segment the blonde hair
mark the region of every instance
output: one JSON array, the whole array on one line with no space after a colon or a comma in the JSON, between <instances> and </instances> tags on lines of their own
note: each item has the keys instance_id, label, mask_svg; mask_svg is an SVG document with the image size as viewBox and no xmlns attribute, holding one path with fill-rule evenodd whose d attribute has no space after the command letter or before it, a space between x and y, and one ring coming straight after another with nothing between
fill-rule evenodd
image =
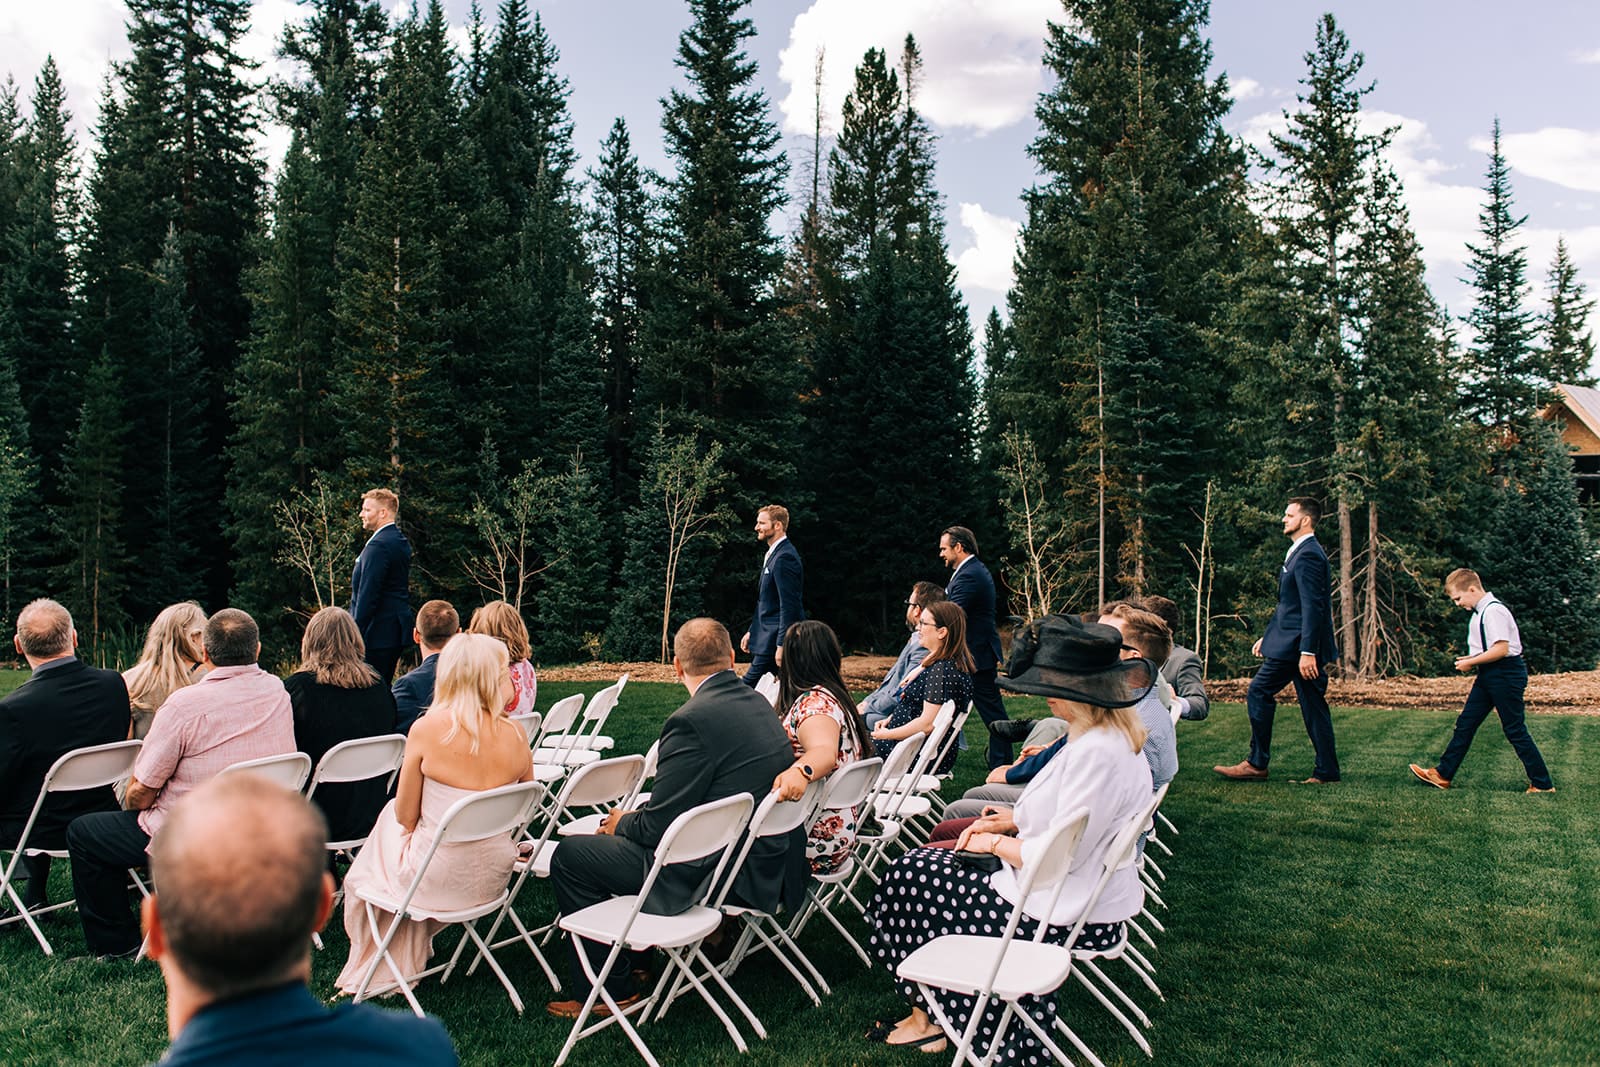
<instances>
[{"instance_id":1,"label":"blonde hair","mask_svg":"<svg viewBox=\"0 0 1600 1067\"><path fill-rule=\"evenodd\" d=\"M499 600L484 605L475 610L470 620L467 632L491 636L503 642L508 650L510 662L519 662L531 658L531 646L529 633L525 623L517 609L505 601Z\"/></svg>"},{"instance_id":2,"label":"blonde hair","mask_svg":"<svg viewBox=\"0 0 1600 1067\"><path fill-rule=\"evenodd\" d=\"M399 497L392 491L386 488L379 487L367 490L362 496L362 500L371 500L379 506L385 509L392 515L398 516Z\"/></svg>"},{"instance_id":3,"label":"blonde hair","mask_svg":"<svg viewBox=\"0 0 1600 1067\"><path fill-rule=\"evenodd\" d=\"M318 683L345 689L364 689L378 682L379 674L364 660L365 648L359 629L351 615L343 608L331 606L317 611L309 621L302 640L300 671L312 673Z\"/></svg>"},{"instance_id":4,"label":"blonde hair","mask_svg":"<svg viewBox=\"0 0 1600 1067\"><path fill-rule=\"evenodd\" d=\"M200 606L191 600L165 607L151 624L139 660L126 673L130 706L141 711L155 712L171 693L198 680L192 670L204 657L202 637L208 619Z\"/></svg>"},{"instance_id":5,"label":"blonde hair","mask_svg":"<svg viewBox=\"0 0 1600 1067\"><path fill-rule=\"evenodd\" d=\"M508 677L509 659L505 644L486 634L468 632L452 639L440 653L437 665L434 700L427 714L447 716L452 724L442 739L447 744L460 732L468 737L470 754L478 754L485 723L498 719L503 703L500 697L501 682Z\"/></svg>"},{"instance_id":6,"label":"blonde hair","mask_svg":"<svg viewBox=\"0 0 1600 1067\"><path fill-rule=\"evenodd\" d=\"M1446 576L1444 584L1446 590L1451 593L1466 589L1475 588L1480 589L1484 588L1481 578L1475 571L1467 568L1457 568Z\"/></svg>"},{"instance_id":7,"label":"blonde hair","mask_svg":"<svg viewBox=\"0 0 1600 1067\"><path fill-rule=\"evenodd\" d=\"M1067 701L1074 708L1074 717L1084 722L1091 728L1110 728L1120 731L1127 739L1134 753L1139 753L1148 737L1148 732L1134 707L1109 708L1080 701Z\"/></svg>"}]
</instances>

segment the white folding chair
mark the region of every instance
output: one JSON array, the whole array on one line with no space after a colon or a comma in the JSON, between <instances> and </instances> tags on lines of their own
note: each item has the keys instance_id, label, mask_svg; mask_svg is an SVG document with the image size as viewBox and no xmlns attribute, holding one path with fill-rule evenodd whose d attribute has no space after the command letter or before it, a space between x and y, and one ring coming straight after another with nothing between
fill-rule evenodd
<instances>
[{"instance_id":1,"label":"white folding chair","mask_svg":"<svg viewBox=\"0 0 1600 1067\"><path fill-rule=\"evenodd\" d=\"M327 750L313 771L307 791L307 800L313 800L320 785L358 782L386 776L391 790L403 760L407 737L403 733L346 740ZM366 843L367 834L357 838L326 842L328 851L351 851Z\"/></svg>"},{"instance_id":2,"label":"white folding chair","mask_svg":"<svg viewBox=\"0 0 1600 1067\"><path fill-rule=\"evenodd\" d=\"M238 762L225 768L218 774L228 774L246 772L265 777L280 785L297 792L304 788L312 770L312 761L306 753L293 752Z\"/></svg>"},{"instance_id":3,"label":"white folding chair","mask_svg":"<svg viewBox=\"0 0 1600 1067\"><path fill-rule=\"evenodd\" d=\"M564 734L570 729L583 709L584 699L582 693L575 693L556 701L544 715L539 728L530 739L530 747L537 749L545 744L545 739Z\"/></svg>"},{"instance_id":4,"label":"white folding chair","mask_svg":"<svg viewBox=\"0 0 1600 1067\"><path fill-rule=\"evenodd\" d=\"M932 726L918 748L917 757L909 771L886 781L883 791L873 799L879 818L892 818L909 824L927 818L934 808L927 794L930 789L937 789L937 778L933 774L947 747L947 739L953 743L951 728L955 718L955 701L946 701L939 707ZM916 738L907 738L902 743L914 743Z\"/></svg>"},{"instance_id":5,"label":"white folding chair","mask_svg":"<svg viewBox=\"0 0 1600 1067\"><path fill-rule=\"evenodd\" d=\"M551 839L553 830L564 829L561 820L570 810L608 807L633 791L642 777L645 761L642 756L632 755L602 760L581 766L567 779L546 816L540 833L525 840L518 846L522 854L514 867L515 878L504 903L484 939L490 949L499 949L520 940L529 948L555 990L562 988L559 979L541 949L555 923L532 930L525 926L515 911L516 900L528 876L549 878L552 856L558 843ZM509 919L516 933L500 941L494 940L502 924ZM576 821L592 820L590 832L598 827L603 814L595 814ZM469 975L475 971L484 954L481 950L468 968ZM536 942L535 935L545 935Z\"/></svg>"},{"instance_id":6,"label":"white folding chair","mask_svg":"<svg viewBox=\"0 0 1600 1067\"><path fill-rule=\"evenodd\" d=\"M699 948L701 941L719 926L723 914L708 904L755 805L750 793L742 793L692 808L677 817L667 829L655 851L654 860L638 894L612 898L560 918L559 926L573 938L577 957L592 988L553 1067L562 1067L578 1040L612 1024L620 1025L650 1067L660 1067L626 1013L641 1012L641 1022L681 972L722 1022L740 1052L749 1051L741 1033L702 980L709 977L745 1017L757 1034L765 1038L764 1027ZM643 913L643 905L664 867L702 859L722 853L700 902L680 914L668 916ZM624 949L660 948L667 955L667 962L651 996L623 1010L604 985ZM612 944L604 964L596 972L581 939ZM598 1000L603 999L611 1015L586 1026Z\"/></svg>"},{"instance_id":7,"label":"white folding chair","mask_svg":"<svg viewBox=\"0 0 1600 1067\"><path fill-rule=\"evenodd\" d=\"M59 757L44 775L39 792L8 863L0 873L0 896L10 899L15 915L0 921L0 926L21 921L28 927L46 956L53 956L53 949L36 922L36 917L75 905L75 899L30 909L25 906L13 883L16 871L24 856L44 855L59 859L68 858L67 850L30 847L28 842L41 811L50 794L109 787L129 776L142 743L138 740L128 740L71 750ZM141 893L145 893L144 883L135 874Z\"/></svg>"},{"instance_id":8,"label":"white folding chair","mask_svg":"<svg viewBox=\"0 0 1600 1067\"><path fill-rule=\"evenodd\" d=\"M539 732L542 718L539 712L532 711L512 715L507 718L522 727L530 745Z\"/></svg>"},{"instance_id":9,"label":"white folding chair","mask_svg":"<svg viewBox=\"0 0 1600 1067\"><path fill-rule=\"evenodd\" d=\"M916 983L929 1013L956 1047L952 1067L967 1059L976 1067L986 1067L995 1057L1013 1020L1020 1019L1062 1063L1069 1062L1051 1038L1017 1003L1022 996L1049 996L1064 982L1073 964L1069 947L1044 941L1048 923L1039 920L1030 940L1014 940L1030 894L1054 886L1045 914L1053 912L1089 819L1088 809L1080 807L1051 827L1044 840L1039 858L1018 871L1019 896L1001 937L955 933L934 938L908 955L896 969L899 977ZM929 987L934 987L975 998L964 1028L949 1016ZM989 1044L980 1056L973 1046L979 1023L991 999L1006 1004ZM1075 937L1082 924L1081 917L1070 936Z\"/></svg>"},{"instance_id":10,"label":"white folding chair","mask_svg":"<svg viewBox=\"0 0 1600 1067\"><path fill-rule=\"evenodd\" d=\"M755 691L776 708L780 691L780 681L775 674L769 672L762 675L755 687Z\"/></svg>"},{"instance_id":11,"label":"white folding chair","mask_svg":"<svg viewBox=\"0 0 1600 1067\"><path fill-rule=\"evenodd\" d=\"M547 732L534 752L535 762L570 767L600 759L603 751L613 747L614 741L601 733L627 682L629 675L623 674L616 683L596 693L590 700L579 721L564 733Z\"/></svg>"},{"instance_id":12,"label":"white folding chair","mask_svg":"<svg viewBox=\"0 0 1600 1067\"><path fill-rule=\"evenodd\" d=\"M500 836L518 838L546 794L539 782L521 782L477 793L456 801L443 813L436 833L405 892L397 900L352 890L352 895L363 904L364 919L378 947L353 996L354 1001L364 1000L380 965L385 965L414 1013L421 1017L424 1013L411 988L412 983L439 972L446 981L456 965L467 938L474 942L521 1014L523 1001L476 929L476 920L499 911L508 899L508 887L492 899L464 908L442 911L415 906L414 899L435 856L443 845L484 840ZM464 938L448 961L407 976L388 950L403 920L431 920L448 925L462 925ZM385 930L377 914L380 909L392 914Z\"/></svg>"}]
</instances>

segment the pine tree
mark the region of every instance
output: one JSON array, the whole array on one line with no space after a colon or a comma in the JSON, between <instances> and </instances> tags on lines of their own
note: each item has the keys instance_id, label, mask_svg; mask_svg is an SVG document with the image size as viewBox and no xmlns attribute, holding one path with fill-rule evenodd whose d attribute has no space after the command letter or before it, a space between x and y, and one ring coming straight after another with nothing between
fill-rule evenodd
<instances>
[{"instance_id":1,"label":"pine tree","mask_svg":"<svg viewBox=\"0 0 1600 1067\"><path fill-rule=\"evenodd\" d=\"M1475 305L1463 320L1473 335L1467 358L1465 410L1490 433L1493 446L1501 451L1511 448L1526 431L1547 396L1535 347L1537 316L1526 308L1529 293L1525 246L1518 243L1518 232L1527 216L1513 217L1509 168L1501 152L1499 119L1495 119L1486 182L1486 200L1479 214L1480 244L1469 244L1468 279L1475 294Z\"/></svg>"},{"instance_id":2,"label":"pine tree","mask_svg":"<svg viewBox=\"0 0 1600 1067\"><path fill-rule=\"evenodd\" d=\"M551 556L539 602L539 613L545 624L539 628L537 646L541 663L559 663L596 657L603 643L609 604L610 546L603 514L607 506L602 487L602 472L588 463L582 450L573 452L569 466L560 479L551 520Z\"/></svg>"},{"instance_id":3,"label":"pine tree","mask_svg":"<svg viewBox=\"0 0 1600 1067\"><path fill-rule=\"evenodd\" d=\"M1074 567L1097 573L1098 596L1174 587L1188 564L1182 546L1200 543L1197 522L1207 480L1221 465L1222 355L1214 330L1227 306L1223 282L1238 257L1237 198L1243 160L1219 125L1228 105L1226 82L1207 80L1210 50L1203 35L1204 2L1069 0L1066 20L1050 27L1044 62L1059 80L1037 104L1041 133L1029 149L1046 180L1026 195L1027 218L1010 309L1017 350L996 397L1009 419L1035 443L1062 499Z\"/></svg>"},{"instance_id":4,"label":"pine tree","mask_svg":"<svg viewBox=\"0 0 1600 1067\"><path fill-rule=\"evenodd\" d=\"M122 476L128 425L123 415L124 395L111 358L102 353L90 366L84 382L84 399L60 469L64 502L54 516L57 535L73 549L73 556L61 567L58 580L64 602L76 618L81 642L91 653L106 634L129 619L122 605L127 561L120 532L123 492Z\"/></svg>"},{"instance_id":5,"label":"pine tree","mask_svg":"<svg viewBox=\"0 0 1600 1067\"><path fill-rule=\"evenodd\" d=\"M1587 324L1596 306L1596 299L1586 297L1586 286L1577 278L1577 266L1571 259L1564 237L1559 237L1549 274L1547 310L1542 319L1544 375L1550 384L1565 384L1592 387L1596 385L1594 336Z\"/></svg>"},{"instance_id":6,"label":"pine tree","mask_svg":"<svg viewBox=\"0 0 1600 1067\"><path fill-rule=\"evenodd\" d=\"M0 609L6 618L14 618L16 610L31 597L29 589L19 580L32 552L38 509L38 468L28 441L28 424L21 401L15 371L15 364L8 347L0 340ZM9 332L9 308L0 303L0 339Z\"/></svg>"},{"instance_id":7,"label":"pine tree","mask_svg":"<svg viewBox=\"0 0 1600 1067\"><path fill-rule=\"evenodd\" d=\"M1487 585L1510 607L1517 620L1525 655L1533 672L1594 670L1600 658L1600 556L1582 521L1568 448L1548 422L1536 419L1528 424L1525 448L1510 487L1501 494L1480 569Z\"/></svg>"},{"instance_id":8,"label":"pine tree","mask_svg":"<svg viewBox=\"0 0 1600 1067\"><path fill-rule=\"evenodd\" d=\"M714 435L723 444L742 516L794 489L797 364L775 309L772 287L783 257L768 221L785 200L786 164L765 93L752 87L756 70L742 43L756 32L750 20L740 15L745 0L691 0L692 25L681 34L677 61L690 82L690 92L676 89L667 96L663 120L665 148L678 167L666 186L663 248L655 275L659 285L645 328L636 409L663 412L669 436ZM748 597L748 559L715 567L714 611Z\"/></svg>"}]
</instances>

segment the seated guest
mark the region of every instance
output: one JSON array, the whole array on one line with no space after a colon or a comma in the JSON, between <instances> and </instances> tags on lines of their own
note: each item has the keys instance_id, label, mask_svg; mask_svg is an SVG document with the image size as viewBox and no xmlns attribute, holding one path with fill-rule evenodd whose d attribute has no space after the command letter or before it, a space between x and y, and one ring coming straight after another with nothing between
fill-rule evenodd
<instances>
[{"instance_id":1,"label":"seated guest","mask_svg":"<svg viewBox=\"0 0 1600 1067\"><path fill-rule=\"evenodd\" d=\"M1037 841L1080 807L1088 808L1089 820L1052 909L1054 887L1037 889L1026 901L1017 937L1032 938L1040 921L1046 923L1045 940L1062 944L1079 918L1086 920L1075 945L1086 949L1109 947L1124 937L1123 924L1143 906L1143 889L1132 865L1116 872L1092 912L1084 913L1113 840L1151 799L1150 763L1139 755L1146 733L1129 705L1144 694L1135 689L1141 665L1120 659L1120 638L1113 629L1066 616L1047 616L1018 638L1001 685L1007 689L1046 696L1052 714L1067 722L1071 741L1022 794L1014 814L1014 836L975 826L960 835L959 849L998 856L1002 866L992 875L963 864L949 850L913 849L889 867L867 907L873 953L891 973L913 951L941 934L990 934L1002 929L1019 898L1018 870L1039 861ZM913 1005L907 1018L875 1024L868 1038L937 1053L945 1048L944 1034L921 1004L915 983L901 981L898 989ZM1047 1062L1050 1056L1026 1026L1013 1024L1006 1032L998 1063ZM1018 1004L1047 1034L1053 1027L1056 997L1023 997ZM941 1007L957 1028L966 1027L973 999L935 990ZM982 1048L992 1039L1005 1005L988 1005L975 1035Z\"/></svg>"},{"instance_id":2,"label":"seated guest","mask_svg":"<svg viewBox=\"0 0 1600 1067\"><path fill-rule=\"evenodd\" d=\"M789 709L782 716L783 727L790 737L796 761L775 779L771 788L785 800L799 800L808 785L855 761L871 749L870 738L841 674L842 652L834 632L818 620L792 623L784 640L785 658L779 666L780 689L778 706ZM813 873L832 873L849 857L855 840L857 811L847 809L821 811L810 829L805 851Z\"/></svg>"},{"instance_id":3,"label":"seated guest","mask_svg":"<svg viewBox=\"0 0 1600 1067\"><path fill-rule=\"evenodd\" d=\"M971 700L974 661L966 642L965 613L956 603L947 600L933 603L923 609L919 623L918 638L928 651L922 663L909 674L901 688L898 704L888 719L879 723L872 732L876 756L886 758L901 739L931 732L939 708L947 701L955 701L955 714L959 718ZM933 773L944 774L955 762L958 749L952 744Z\"/></svg>"},{"instance_id":4,"label":"seated guest","mask_svg":"<svg viewBox=\"0 0 1600 1067\"><path fill-rule=\"evenodd\" d=\"M1148 735L1142 750L1150 766L1154 790L1170 782L1178 768L1175 732L1170 714L1158 696L1159 672L1154 685L1149 681L1150 667L1165 657L1170 639L1164 622L1153 614L1123 604L1099 618L1099 622L1116 630L1123 639L1122 658L1139 662L1137 677L1149 688L1134 708ZM1006 809L1017 802L1023 787L1059 754L1067 739L1063 738L1031 756L1025 751L1024 759L1010 769L1016 778L1007 778L1004 784L990 784L973 789L947 807L944 819L930 834L929 844L953 840L975 819L986 816L1004 819L1010 815Z\"/></svg>"},{"instance_id":5,"label":"seated guest","mask_svg":"<svg viewBox=\"0 0 1600 1067\"><path fill-rule=\"evenodd\" d=\"M151 957L159 964L167 990L167 1023L171 1042L162 1067L251 1067L289 1063L373 1067L403 1062L448 1067L458 1062L448 1035L438 1021L354 1004L327 1010L307 989L311 973L311 935L324 926L333 904L333 882L324 865L325 824L301 796L257 775L237 774L207 782L174 809L150 844L150 866L158 892L142 904Z\"/></svg>"},{"instance_id":6,"label":"seated guest","mask_svg":"<svg viewBox=\"0 0 1600 1067\"><path fill-rule=\"evenodd\" d=\"M504 601L494 601L479 608L473 613L467 632L484 634L496 638L506 645L509 657L509 673L515 693L504 709L506 715L520 714L532 711L535 705L537 682L536 673L530 660L531 652L530 637L524 621L516 608Z\"/></svg>"},{"instance_id":7,"label":"seated guest","mask_svg":"<svg viewBox=\"0 0 1600 1067\"><path fill-rule=\"evenodd\" d=\"M172 692L196 681L204 675L202 637L207 618L198 604L189 601L168 606L158 614L150 628L139 661L122 674L129 694L132 721L130 737L141 739L147 736L155 714Z\"/></svg>"},{"instance_id":8,"label":"seated guest","mask_svg":"<svg viewBox=\"0 0 1600 1067\"><path fill-rule=\"evenodd\" d=\"M465 633L450 641L439 657L436 696L432 709L411 727L395 796L383 809L345 879L344 925L350 940L350 957L335 982L342 992L354 994L379 949L361 897L398 899L406 892L423 856L432 845L442 815L456 802L472 794L533 779L532 760L525 733L501 713L512 693L504 644L486 635ZM413 901L417 907L441 911L462 910L494 899L507 887L517 850L508 834L479 840L442 845ZM387 949L406 976L423 971L432 950L432 938L443 925L429 920L406 920ZM379 993L397 988L396 977L381 963L367 989ZM393 920L393 913L374 908L381 936Z\"/></svg>"},{"instance_id":9,"label":"seated guest","mask_svg":"<svg viewBox=\"0 0 1600 1067\"><path fill-rule=\"evenodd\" d=\"M14 848L28 822L45 776L56 760L71 750L126 739L130 706L123 680L116 672L93 667L75 658L77 637L69 612L54 600L40 599L29 603L18 616L14 644L33 672L28 680L0 701L0 848ZM62 849L68 824L80 815L117 808L111 789L51 793L34 824L29 842L32 847ZM46 885L51 857L41 855L22 857L13 887L30 911L48 903Z\"/></svg>"},{"instance_id":10,"label":"seated guest","mask_svg":"<svg viewBox=\"0 0 1600 1067\"><path fill-rule=\"evenodd\" d=\"M649 802L637 811L611 810L596 835L563 838L552 855L551 880L559 912L568 915L598 902L639 891L653 863L653 853L673 819L695 806L743 793L764 797L776 777L794 763L793 747L770 703L743 683L735 672L732 641L723 623L701 617L684 623L674 637L674 671L690 694L689 700L667 718L659 737L658 765ZM768 911L800 904L806 879L802 829L787 838L759 841L735 876L730 899ZM719 857L663 870L644 905L648 913L670 915L683 912L702 894ZM575 1018L592 989L575 954L569 963L572 999L550 1003L547 1010L556 1017ZM638 998L630 968L619 965L607 979L607 991L624 1007ZM609 954L609 945L584 941L596 972Z\"/></svg>"},{"instance_id":11,"label":"seated guest","mask_svg":"<svg viewBox=\"0 0 1600 1067\"><path fill-rule=\"evenodd\" d=\"M79 913L90 953L100 959L135 956L141 935L127 898L128 869L143 866L148 843L178 800L234 763L295 752L290 700L281 680L257 666L260 645L258 628L248 613L225 608L208 619L203 637L205 678L172 693L161 708L137 758L125 801L130 810L80 816L68 827L67 840Z\"/></svg>"},{"instance_id":12,"label":"seated guest","mask_svg":"<svg viewBox=\"0 0 1600 1067\"><path fill-rule=\"evenodd\" d=\"M325 607L312 616L303 635L300 667L284 683L291 702L296 747L312 759L314 767L333 746L348 740L391 734L395 715L395 700L375 669L365 661L364 643L352 617L341 607ZM387 780L381 777L372 780L319 786L313 800L329 824L333 841L363 837L370 829L387 796Z\"/></svg>"},{"instance_id":13,"label":"seated guest","mask_svg":"<svg viewBox=\"0 0 1600 1067\"><path fill-rule=\"evenodd\" d=\"M1161 665L1161 673L1172 686L1175 692L1182 719L1195 721L1204 720L1209 715L1209 700L1204 684L1202 664L1198 655L1194 651L1174 643L1181 623L1177 606L1170 598L1154 595L1146 595L1136 605L1154 613L1167 623L1174 642L1169 655Z\"/></svg>"},{"instance_id":14,"label":"seated guest","mask_svg":"<svg viewBox=\"0 0 1600 1067\"><path fill-rule=\"evenodd\" d=\"M923 608L929 605L946 599L943 589L934 583L923 581L916 583L906 602L906 623L910 632L904 647L880 686L860 703L859 709L869 730L891 715L898 703L901 688L909 673L922 662L928 651L919 638L919 625Z\"/></svg>"},{"instance_id":15,"label":"seated guest","mask_svg":"<svg viewBox=\"0 0 1600 1067\"><path fill-rule=\"evenodd\" d=\"M437 657L445 646L460 630L459 616L451 604L442 600L431 600L424 604L416 616L413 638L421 650L422 658L420 665L396 681L392 687L396 708L394 732L408 733L412 725L427 709L433 700Z\"/></svg>"}]
</instances>

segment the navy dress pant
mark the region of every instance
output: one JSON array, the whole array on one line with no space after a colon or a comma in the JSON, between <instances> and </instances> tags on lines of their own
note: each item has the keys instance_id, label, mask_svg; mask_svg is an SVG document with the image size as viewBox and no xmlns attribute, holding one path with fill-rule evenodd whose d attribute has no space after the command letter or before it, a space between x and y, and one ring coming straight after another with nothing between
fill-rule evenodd
<instances>
[{"instance_id":1,"label":"navy dress pant","mask_svg":"<svg viewBox=\"0 0 1600 1067\"><path fill-rule=\"evenodd\" d=\"M1248 687L1247 712L1251 728L1249 763L1261 771L1268 768L1277 694L1286 685L1293 682L1305 726L1315 753L1313 776L1323 781L1338 781L1340 776L1330 712L1325 696L1328 679L1325 669L1320 669L1317 679L1309 681L1300 676L1298 660L1266 658Z\"/></svg>"},{"instance_id":2,"label":"navy dress pant","mask_svg":"<svg viewBox=\"0 0 1600 1067\"><path fill-rule=\"evenodd\" d=\"M1492 709L1498 712L1503 733L1523 763L1531 784L1542 789L1553 788L1553 783L1540 751L1526 728L1524 698L1528 675L1522 656L1509 657L1480 666L1464 707L1456 722L1453 735L1437 767L1438 774L1445 779L1453 779L1471 744L1476 732Z\"/></svg>"}]
</instances>

